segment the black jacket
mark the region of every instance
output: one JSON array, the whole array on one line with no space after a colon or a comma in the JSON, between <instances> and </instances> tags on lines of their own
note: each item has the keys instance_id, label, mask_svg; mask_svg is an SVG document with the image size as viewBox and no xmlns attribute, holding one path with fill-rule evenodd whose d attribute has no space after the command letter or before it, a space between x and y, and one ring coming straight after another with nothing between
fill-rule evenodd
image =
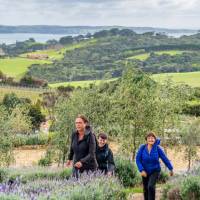
<instances>
[{"instance_id":1,"label":"black jacket","mask_svg":"<svg viewBox=\"0 0 200 200\"><path fill-rule=\"evenodd\" d=\"M74 164L80 161L82 164L83 165L81 169L79 170L82 172L85 170L92 170L92 171L96 170L97 166L96 156L95 151L96 153L96 143L94 134L92 133L91 129L86 129L84 137L82 140L78 141L78 132L76 131L72 133L71 143L70 148L70 152L68 158L69 160L73 160Z\"/></svg>"},{"instance_id":2,"label":"black jacket","mask_svg":"<svg viewBox=\"0 0 200 200\"><path fill-rule=\"evenodd\" d=\"M99 147L98 145L96 152L96 156L98 164L98 168L103 171L107 173L109 171L113 172L115 168L115 162L114 164L113 154L111 150L106 143L103 147Z\"/></svg>"}]
</instances>

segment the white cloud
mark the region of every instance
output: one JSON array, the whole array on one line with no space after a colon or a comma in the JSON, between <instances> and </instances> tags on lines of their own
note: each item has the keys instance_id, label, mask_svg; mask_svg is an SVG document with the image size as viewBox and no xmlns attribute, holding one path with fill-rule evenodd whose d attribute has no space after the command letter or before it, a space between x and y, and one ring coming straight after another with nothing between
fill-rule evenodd
<instances>
[{"instance_id":1,"label":"white cloud","mask_svg":"<svg viewBox=\"0 0 200 200\"><path fill-rule=\"evenodd\" d=\"M0 0L0 24L16 25L21 24L37 24L80 25L114 25L137 26L146 26L180 28L200 28L200 22L198 19L200 16L200 0L125 0L50 0L14 0L10 1Z\"/></svg>"}]
</instances>

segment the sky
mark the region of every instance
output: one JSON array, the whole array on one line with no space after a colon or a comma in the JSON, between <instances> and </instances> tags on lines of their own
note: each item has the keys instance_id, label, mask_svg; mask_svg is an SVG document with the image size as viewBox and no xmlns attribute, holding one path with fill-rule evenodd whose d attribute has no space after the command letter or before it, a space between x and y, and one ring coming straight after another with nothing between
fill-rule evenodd
<instances>
[{"instance_id":1,"label":"sky","mask_svg":"<svg viewBox=\"0 0 200 200\"><path fill-rule=\"evenodd\" d=\"M0 0L0 25L53 25L74 26L78 25L87 26L106 26L115 25L137 27L152 27L173 28L177 28L200 29L200 0Z\"/></svg>"}]
</instances>

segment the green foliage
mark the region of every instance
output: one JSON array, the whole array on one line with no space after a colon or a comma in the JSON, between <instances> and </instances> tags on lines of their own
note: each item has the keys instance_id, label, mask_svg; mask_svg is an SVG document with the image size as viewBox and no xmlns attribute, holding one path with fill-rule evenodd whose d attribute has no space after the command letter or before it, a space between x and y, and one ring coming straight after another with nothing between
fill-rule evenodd
<instances>
[{"instance_id":1,"label":"green foliage","mask_svg":"<svg viewBox=\"0 0 200 200\"><path fill-rule=\"evenodd\" d=\"M183 200L189 200L187 199L193 200L200 199L200 182L199 177L193 177L186 179L183 183L181 187L181 196Z\"/></svg>"},{"instance_id":2,"label":"green foliage","mask_svg":"<svg viewBox=\"0 0 200 200\"><path fill-rule=\"evenodd\" d=\"M21 200L21 198L19 196L11 194L11 195L4 194L0 194L0 199L3 200Z\"/></svg>"},{"instance_id":3,"label":"green foliage","mask_svg":"<svg viewBox=\"0 0 200 200\"><path fill-rule=\"evenodd\" d=\"M198 35L178 38L170 38L164 35L142 34L137 34L128 29L122 30L105 30L95 33L92 39L87 39L87 43L94 40L96 41L90 45L81 46L81 48L73 48L67 51L61 61L50 64L45 67L38 65L31 66L27 74L43 79L47 80L52 83L55 82L75 81L84 80L93 80L102 79L105 77L110 77L112 78L121 76L127 61L134 65L137 68L149 73L176 72L186 72L199 71L200 55L197 50L199 50L199 42ZM71 43L76 38L67 37L62 38L67 39L67 43ZM81 40L77 45L83 43ZM144 60L138 60L138 58L142 58ZM70 46L74 47L74 44Z\"/></svg>"},{"instance_id":4,"label":"green foliage","mask_svg":"<svg viewBox=\"0 0 200 200\"><path fill-rule=\"evenodd\" d=\"M104 199L111 200L126 200L127 196L122 185L120 183L117 178L113 177L108 177L100 175L96 175L90 174L92 175L85 175L77 181L72 178L68 180L64 179L64 180L54 177L47 177L40 179L41 178L34 179L30 179L26 182L22 181L20 184L16 184L10 189L5 188L0 194L0 198L3 196L9 198L12 194L16 194L16 197L23 197L23 199L27 200L32 198L37 199L35 198L42 200L49 199L53 200L57 199L64 200L68 199L71 200L77 200L81 199L86 200L90 199L93 200L100 200Z\"/></svg>"},{"instance_id":5,"label":"green foliage","mask_svg":"<svg viewBox=\"0 0 200 200\"><path fill-rule=\"evenodd\" d=\"M50 166L52 163L53 162L52 157L52 152L49 148L46 153L44 158L42 158L38 161L38 165L41 166Z\"/></svg>"},{"instance_id":6,"label":"green foliage","mask_svg":"<svg viewBox=\"0 0 200 200\"><path fill-rule=\"evenodd\" d=\"M181 174L182 175L177 175L174 179L165 185L162 191L162 200L189 200L187 199L195 200L200 199L200 185L199 168L195 169L191 172L186 174L188 175L184 176Z\"/></svg>"},{"instance_id":7,"label":"green foliage","mask_svg":"<svg viewBox=\"0 0 200 200\"><path fill-rule=\"evenodd\" d=\"M5 169L0 168L0 183L1 183L6 180L8 175Z\"/></svg>"},{"instance_id":8,"label":"green foliage","mask_svg":"<svg viewBox=\"0 0 200 200\"><path fill-rule=\"evenodd\" d=\"M200 116L200 104L193 104L191 105L187 105L187 107L182 111L186 114L187 114L198 117Z\"/></svg>"},{"instance_id":9,"label":"green foliage","mask_svg":"<svg viewBox=\"0 0 200 200\"><path fill-rule=\"evenodd\" d=\"M53 143L59 151L58 154L58 158L59 162L64 163L66 159L66 155L69 147L69 143L73 129L74 125L74 121L78 114L83 114L88 117L91 124L97 131L102 129L106 131L106 127L110 127L108 116L109 111L110 107L110 101L108 97L103 93L99 93L96 88L93 88L85 90L78 90L74 91L72 95L67 99L60 99L56 105L56 111L55 115L56 121L54 125L55 129L57 132L56 137Z\"/></svg>"},{"instance_id":10,"label":"green foliage","mask_svg":"<svg viewBox=\"0 0 200 200\"><path fill-rule=\"evenodd\" d=\"M125 187L133 187L137 184L141 182L141 179L139 175L136 167L134 163L128 159L125 158L121 156L117 156L115 160L116 168L116 174L122 183Z\"/></svg>"},{"instance_id":11,"label":"green foliage","mask_svg":"<svg viewBox=\"0 0 200 200\"><path fill-rule=\"evenodd\" d=\"M166 183L169 178L169 177L168 173L165 172L161 170L161 172L158 179L158 183L162 183L160 184Z\"/></svg>"},{"instance_id":12,"label":"green foliage","mask_svg":"<svg viewBox=\"0 0 200 200\"><path fill-rule=\"evenodd\" d=\"M45 120L45 116L42 114L40 105L37 103L33 105L31 104L31 100L28 98L20 98L14 93L10 93L12 94L6 94L3 100L3 103L2 103L7 109L10 113L18 106L22 107L21 108L20 110L23 110L23 112L19 112L22 116L21 116L24 121L28 123L28 121L30 122L31 120L32 129L39 129L41 122L44 122ZM27 117L23 119L23 113L24 111ZM26 113L25 111L26 109Z\"/></svg>"},{"instance_id":13,"label":"green foliage","mask_svg":"<svg viewBox=\"0 0 200 200\"><path fill-rule=\"evenodd\" d=\"M41 133L37 134L31 134L27 135L21 134L17 134L15 138L14 139L13 143L14 147L18 147L26 145L47 145L52 139L52 137L54 137L52 133L47 134Z\"/></svg>"},{"instance_id":14,"label":"green foliage","mask_svg":"<svg viewBox=\"0 0 200 200\"><path fill-rule=\"evenodd\" d=\"M15 107L21 103L21 101L17 96L15 93L10 93L12 94L6 94L3 99L3 102L2 102L5 107L10 111L15 108Z\"/></svg>"},{"instance_id":15,"label":"green foliage","mask_svg":"<svg viewBox=\"0 0 200 200\"><path fill-rule=\"evenodd\" d=\"M22 86L29 87L37 87L35 88L40 87L47 87L48 83L46 81L31 77L32 76L25 76L27 75L23 76L20 80L19 84Z\"/></svg>"},{"instance_id":16,"label":"green foliage","mask_svg":"<svg viewBox=\"0 0 200 200\"><path fill-rule=\"evenodd\" d=\"M183 126L181 132L180 132L182 143L186 146L185 149L185 157L188 163L188 171L189 171L191 167L191 163L194 159L198 157L197 152L197 146L200 142L200 122L197 118L197 120L188 123Z\"/></svg>"},{"instance_id":17,"label":"green foliage","mask_svg":"<svg viewBox=\"0 0 200 200\"><path fill-rule=\"evenodd\" d=\"M41 179L67 179L71 176L72 172L72 170L68 168L65 169L61 168L57 168L39 167L27 167L29 168L24 168L23 171L21 169L7 168L1 168L0 171L2 174L2 178L1 182L5 182L8 180L15 180L18 176L23 183L27 183L27 182L36 180Z\"/></svg>"},{"instance_id":18,"label":"green foliage","mask_svg":"<svg viewBox=\"0 0 200 200\"><path fill-rule=\"evenodd\" d=\"M153 79L157 81L163 83L161 82L170 78L177 84L183 84L183 83L188 85L192 87L198 87L200 86L199 81L200 76L200 72L188 72L184 73L170 73L154 74L152 77Z\"/></svg>"},{"instance_id":19,"label":"green foliage","mask_svg":"<svg viewBox=\"0 0 200 200\"><path fill-rule=\"evenodd\" d=\"M17 133L26 133L30 131L30 123L26 110L18 106L14 108L11 114L4 108L6 107L1 106L0 109L0 139L1 137L0 144L0 166L7 166L12 162L14 158L13 156L14 140Z\"/></svg>"},{"instance_id":20,"label":"green foliage","mask_svg":"<svg viewBox=\"0 0 200 200\"><path fill-rule=\"evenodd\" d=\"M29 105L29 111L28 115L30 116L33 129L39 130L38 129L40 128L40 124L43 122L45 122L45 116L46 115L42 114L40 105L38 104L34 104L36 105Z\"/></svg>"}]
</instances>

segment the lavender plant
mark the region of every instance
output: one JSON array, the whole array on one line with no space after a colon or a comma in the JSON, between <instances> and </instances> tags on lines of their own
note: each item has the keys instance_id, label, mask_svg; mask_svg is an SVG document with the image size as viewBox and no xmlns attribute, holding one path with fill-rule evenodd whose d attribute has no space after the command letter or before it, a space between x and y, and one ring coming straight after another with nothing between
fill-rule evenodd
<instances>
[{"instance_id":1,"label":"lavender plant","mask_svg":"<svg viewBox=\"0 0 200 200\"><path fill-rule=\"evenodd\" d=\"M126 195L124 191L123 192L123 187L120 183L116 177L108 177L100 173L91 173L87 174L82 174L79 180L72 177L69 179L49 179L49 178L30 181L26 183L21 182L20 177L11 182L7 181L7 182L0 185L0 199L5 199L42 200L51 200L58 199L62 200L66 199L71 200L78 200L82 199L85 200L89 199L94 200L126 200Z\"/></svg>"}]
</instances>

